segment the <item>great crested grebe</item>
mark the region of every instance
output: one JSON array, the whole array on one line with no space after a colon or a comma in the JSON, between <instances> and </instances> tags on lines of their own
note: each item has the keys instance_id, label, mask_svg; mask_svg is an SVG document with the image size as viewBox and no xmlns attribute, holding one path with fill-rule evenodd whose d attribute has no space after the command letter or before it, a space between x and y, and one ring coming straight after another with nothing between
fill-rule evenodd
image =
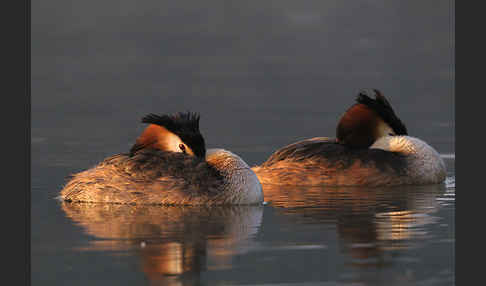
<instances>
[{"instance_id":1,"label":"great crested grebe","mask_svg":"<svg viewBox=\"0 0 486 286\"><path fill-rule=\"evenodd\" d=\"M132 204L216 205L229 204L255 204L263 202L262 188L255 174L245 162L238 156L229 151L222 149L206 149L204 139L199 130L199 115L189 112L170 115L160 115L149 114L143 118L141 122L149 124L138 138L129 153L113 155L92 168L73 175L72 179L65 185L61 192L60 198L67 201L80 202L98 202Z\"/></svg>"},{"instance_id":2,"label":"great crested grebe","mask_svg":"<svg viewBox=\"0 0 486 286\"><path fill-rule=\"evenodd\" d=\"M446 176L445 164L440 156L432 147L422 140L407 135L407 128L396 115L388 101L378 90L374 89L375 99L370 98L365 92L360 92L356 100L358 102L352 106L342 115L336 130L337 138L319 137L300 141L281 148L275 152L261 165L252 168L262 184L295 185L366 186L418 185L442 183Z\"/></svg>"}]
</instances>

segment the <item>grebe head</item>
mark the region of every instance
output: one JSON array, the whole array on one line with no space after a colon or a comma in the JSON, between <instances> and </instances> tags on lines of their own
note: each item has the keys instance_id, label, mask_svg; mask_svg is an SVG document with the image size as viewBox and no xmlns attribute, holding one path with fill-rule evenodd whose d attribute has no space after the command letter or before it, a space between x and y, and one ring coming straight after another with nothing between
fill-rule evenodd
<instances>
[{"instance_id":1,"label":"grebe head","mask_svg":"<svg viewBox=\"0 0 486 286\"><path fill-rule=\"evenodd\" d=\"M142 118L142 123L149 123L148 127L144 130L130 150L130 155L134 154L139 150L148 148L183 153L201 158L205 158L206 152L205 142L203 137L199 130L199 122L200 116L195 113L188 112L186 113L178 113L170 115L161 115L149 114Z\"/></svg>"},{"instance_id":2,"label":"grebe head","mask_svg":"<svg viewBox=\"0 0 486 286\"><path fill-rule=\"evenodd\" d=\"M337 126L336 133L337 141L348 146L358 148L368 148L379 138L384 136L407 135L407 130L405 126L396 115L392 107L379 90L373 89L375 100L367 95L367 91L361 91L356 99L357 103L350 107L342 116Z\"/></svg>"}]
</instances>

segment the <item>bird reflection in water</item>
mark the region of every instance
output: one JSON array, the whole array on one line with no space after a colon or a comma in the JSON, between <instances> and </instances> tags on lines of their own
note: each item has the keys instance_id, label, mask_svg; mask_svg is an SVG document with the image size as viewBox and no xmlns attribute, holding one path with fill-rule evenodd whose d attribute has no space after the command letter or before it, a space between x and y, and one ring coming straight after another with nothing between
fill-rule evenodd
<instances>
[{"instance_id":1,"label":"bird reflection in water","mask_svg":"<svg viewBox=\"0 0 486 286\"><path fill-rule=\"evenodd\" d=\"M387 259L394 250L405 249L418 246L429 238L425 226L438 220L433 215L439 208L437 197L445 192L445 186L441 184L422 186L406 186L371 188L359 187L312 187L265 185L264 190L265 201L276 207L283 216L291 218L294 223L303 224L319 224L336 226L340 251L349 258L349 264L359 267L383 267L390 263L391 259ZM399 255L395 251L394 256ZM327 238L323 237L324 243Z\"/></svg>"},{"instance_id":2,"label":"bird reflection in water","mask_svg":"<svg viewBox=\"0 0 486 286\"><path fill-rule=\"evenodd\" d=\"M69 203L63 202L62 207L67 216L82 227L86 233L97 238L82 250L112 251L118 253L125 251L137 252L142 260L141 268L153 285L199 285L203 279L201 273L207 271L232 268L233 259L236 255L250 251L259 251L273 246L263 243L260 248L254 238L261 226L264 206L201 207L167 206L134 206L130 205ZM288 224L298 231L299 227L306 224L335 228L338 236L338 246L347 263L357 268L384 267L393 264L400 255L400 250L418 247L429 239L428 226L436 221L434 214L440 206L437 198L445 192L445 185L386 187L388 188L274 186L266 185L264 189L265 201L270 203L267 207L275 209L278 215L288 219ZM324 245L329 245L329 237L314 237ZM278 231L271 236L281 235ZM324 265L327 258L323 257Z\"/></svg>"},{"instance_id":3,"label":"bird reflection in water","mask_svg":"<svg viewBox=\"0 0 486 286\"><path fill-rule=\"evenodd\" d=\"M238 247L244 247L245 241L251 240L258 231L261 223L263 212L263 206L222 206L217 208L178 206L142 206L111 204L70 203L63 202L62 207L67 217L81 226L86 233L95 237L88 247L82 247L82 251L108 251L116 253L123 251L138 251L141 259L142 271L146 274L152 285L192 285L200 283L201 272L208 269L220 269L231 268L231 259L238 251Z\"/></svg>"}]
</instances>

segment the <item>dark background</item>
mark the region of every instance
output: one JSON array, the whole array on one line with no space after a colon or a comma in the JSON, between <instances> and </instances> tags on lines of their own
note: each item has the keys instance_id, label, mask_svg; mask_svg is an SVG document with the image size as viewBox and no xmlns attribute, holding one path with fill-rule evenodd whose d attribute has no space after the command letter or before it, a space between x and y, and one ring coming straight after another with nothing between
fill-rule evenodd
<instances>
[{"instance_id":1,"label":"dark background","mask_svg":"<svg viewBox=\"0 0 486 286\"><path fill-rule=\"evenodd\" d=\"M387 96L398 114L406 124L410 134L426 140L442 153L454 153L454 1L280 1L53 1L32 3L32 82L32 140L58 143L68 136L78 141L80 149L71 151L84 153L83 144L97 142L104 155L126 151L143 128L139 118L148 113L164 113L189 110L201 112L201 128L209 147L223 147L237 152L251 164L261 163L274 149L299 139L318 136L334 136L337 119L352 103L361 88L378 88Z\"/></svg>"}]
</instances>

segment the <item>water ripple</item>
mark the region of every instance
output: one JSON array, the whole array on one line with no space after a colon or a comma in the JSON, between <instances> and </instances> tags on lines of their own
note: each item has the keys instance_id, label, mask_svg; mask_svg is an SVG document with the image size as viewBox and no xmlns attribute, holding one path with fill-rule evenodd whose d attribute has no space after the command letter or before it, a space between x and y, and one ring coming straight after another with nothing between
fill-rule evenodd
<instances>
[{"instance_id":1,"label":"water ripple","mask_svg":"<svg viewBox=\"0 0 486 286\"><path fill-rule=\"evenodd\" d=\"M455 159L455 154L440 154L440 157L447 159Z\"/></svg>"},{"instance_id":2,"label":"water ripple","mask_svg":"<svg viewBox=\"0 0 486 286\"><path fill-rule=\"evenodd\" d=\"M440 196L435 199L440 202L441 202L441 205L446 206L447 204L445 203L450 202L455 202L455 176L451 176L446 178L445 183L446 187L446 191Z\"/></svg>"},{"instance_id":3,"label":"water ripple","mask_svg":"<svg viewBox=\"0 0 486 286\"><path fill-rule=\"evenodd\" d=\"M455 189L455 176L450 176L452 177L447 177L445 181L446 187L448 189Z\"/></svg>"}]
</instances>

